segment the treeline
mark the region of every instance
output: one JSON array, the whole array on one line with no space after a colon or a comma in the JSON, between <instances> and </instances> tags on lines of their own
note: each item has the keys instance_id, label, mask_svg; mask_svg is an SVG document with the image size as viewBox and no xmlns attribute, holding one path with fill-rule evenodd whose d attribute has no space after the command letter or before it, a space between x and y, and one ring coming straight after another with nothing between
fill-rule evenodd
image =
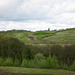
<instances>
[{"instance_id":1,"label":"treeline","mask_svg":"<svg viewBox=\"0 0 75 75\"><path fill-rule=\"evenodd\" d=\"M57 57L59 64L64 63L68 65L71 65L75 59L75 45L68 45L70 44L66 45L60 45L56 44L52 45L54 44L49 45L51 44L48 44L44 45L40 45L36 46L38 45L35 46L34 44L33 48L34 48L41 53L45 54L43 55L47 57L50 55L52 56L55 55Z\"/></svg>"},{"instance_id":2,"label":"treeline","mask_svg":"<svg viewBox=\"0 0 75 75\"><path fill-rule=\"evenodd\" d=\"M50 45L51 44L41 45L36 44L38 45L27 45L23 42L15 38L11 38L0 36L0 64L3 60L4 64L1 65L9 66L9 62L12 62L13 65L15 62L15 65L22 66L26 65L25 66L25 68L27 64L27 67L38 67L39 65L39 69L41 65L41 68L51 68L51 64L52 66L52 68L63 68L63 64L65 68L67 64L67 66L69 66L73 64L75 64L74 62L75 58L75 45L63 45L63 46L55 44L53 46L52 44ZM55 64L57 65L54 65Z\"/></svg>"},{"instance_id":3,"label":"treeline","mask_svg":"<svg viewBox=\"0 0 75 75\"><path fill-rule=\"evenodd\" d=\"M35 54L37 51L32 50L31 46L29 46L27 45L26 47L25 43L24 43L19 40L15 38L1 37L0 35L0 57L5 58L3 59L8 58L9 58L9 57L13 59L14 61L16 57L21 63L23 58L29 59L32 59Z\"/></svg>"},{"instance_id":4,"label":"treeline","mask_svg":"<svg viewBox=\"0 0 75 75\"><path fill-rule=\"evenodd\" d=\"M0 32L0 33L4 33L13 32L30 32L32 31L22 30L17 30L13 29L13 30L1 31Z\"/></svg>"}]
</instances>

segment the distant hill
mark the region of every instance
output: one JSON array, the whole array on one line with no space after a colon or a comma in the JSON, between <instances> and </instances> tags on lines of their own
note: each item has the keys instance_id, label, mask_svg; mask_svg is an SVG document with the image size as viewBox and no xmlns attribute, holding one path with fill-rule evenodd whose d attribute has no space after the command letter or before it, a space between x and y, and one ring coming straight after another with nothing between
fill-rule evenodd
<instances>
[{"instance_id":1,"label":"distant hill","mask_svg":"<svg viewBox=\"0 0 75 75\"><path fill-rule=\"evenodd\" d=\"M49 43L53 43L66 44L75 43L75 28L69 28L71 29L60 30L56 31L58 30L50 31L38 31L34 32L22 30L16 30L4 31L0 31L0 35L3 36L8 37L12 37L17 38L22 41L26 43L27 44L42 44Z\"/></svg>"}]
</instances>

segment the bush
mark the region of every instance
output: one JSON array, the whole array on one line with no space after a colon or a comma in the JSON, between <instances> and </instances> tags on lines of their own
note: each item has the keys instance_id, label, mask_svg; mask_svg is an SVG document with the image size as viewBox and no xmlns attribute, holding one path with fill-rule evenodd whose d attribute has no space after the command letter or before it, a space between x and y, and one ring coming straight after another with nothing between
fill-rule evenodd
<instances>
[{"instance_id":1,"label":"bush","mask_svg":"<svg viewBox=\"0 0 75 75\"><path fill-rule=\"evenodd\" d=\"M67 70L69 68L67 64L63 63L65 64L61 64L61 68Z\"/></svg>"},{"instance_id":2,"label":"bush","mask_svg":"<svg viewBox=\"0 0 75 75\"><path fill-rule=\"evenodd\" d=\"M73 63L70 67L70 71L71 70L75 71L75 59Z\"/></svg>"},{"instance_id":3,"label":"bush","mask_svg":"<svg viewBox=\"0 0 75 75\"><path fill-rule=\"evenodd\" d=\"M39 65L40 61L45 59L46 58L42 55L44 54L39 53L35 55L34 60L35 67L39 67Z\"/></svg>"},{"instance_id":4,"label":"bush","mask_svg":"<svg viewBox=\"0 0 75 75\"><path fill-rule=\"evenodd\" d=\"M29 61L29 68L34 68L35 67L35 63L33 59L32 59L30 60Z\"/></svg>"},{"instance_id":5,"label":"bush","mask_svg":"<svg viewBox=\"0 0 75 75\"><path fill-rule=\"evenodd\" d=\"M58 68L59 67L58 62L56 56L51 57L50 55L47 59L47 68L53 69L54 68Z\"/></svg>"},{"instance_id":6,"label":"bush","mask_svg":"<svg viewBox=\"0 0 75 75\"><path fill-rule=\"evenodd\" d=\"M39 53L35 55L34 59L31 59L29 62L29 67L34 68L34 67L37 68L45 68L46 66L45 67L46 61L46 60L44 56L42 55L44 54Z\"/></svg>"},{"instance_id":7,"label":"bush","mask_svg":"<svg viewBox=\"0 0 75 75\"><path fill-rule=\"evenodd\" d=\"M3 60L0 56L0 66L4 65L3 64Z\"/></svg>"},{"instance_id":8,"label":"bush","mask_svg":"<svg viewBox=\"0 0 75 75\"><path fill-rule=\"evenodd\" d=\"M14 64L13 66L17 67L21 64L19 64L19 60L17 59L15 59Z\"/></svg>"},{"instance_id":9,"label":"bush","mask_svg":"<svg viewBox=\"0 0 75 75\"><path fill-rule=\"evenodd\" d=\"M12 58L8 58L4 61L3 65L6 66L13 66L13 62Z\"/></svg>"},{"instance_id":10,"label":"bush","mask_svg":"<svg viewBox=\"0 0 75 75\"><path fill-rule=\"evenodd\" d=\"M29 65L29 64L27 59L23 59L22 62L21 67L28 67Z\"/></svg>"},{"instance_id":11,"label":"bush","mask_svg":"<svg viewBox=\"0 0 75 75\"><path fill-rule=\"evenodd\" d=\"M42 55L44 54L39 53L35 55L34 60L36 60L41 61L39 60L44 59L46 58Z\"/></svg>"},{"instance_id":12,"label":"bush","mask_svg":"<svg viewBox=\"0 0 75 75\"><path fill-rule=\"evenodd\" d=\"M56 56L53 56L52 59L53 64L53 68L58 68L59 66L58 61Z\"/></svg>"},{"instance_id":13,"label":"bush","mask_svg":"<svg viewBox=\"0 0 75 75\"><path fill-rule=\"evenodd\" d=\"M39 67L42 68L47 68L47 60L45 59L41 60L39 62Z\"/></svg>"}]
</instances>

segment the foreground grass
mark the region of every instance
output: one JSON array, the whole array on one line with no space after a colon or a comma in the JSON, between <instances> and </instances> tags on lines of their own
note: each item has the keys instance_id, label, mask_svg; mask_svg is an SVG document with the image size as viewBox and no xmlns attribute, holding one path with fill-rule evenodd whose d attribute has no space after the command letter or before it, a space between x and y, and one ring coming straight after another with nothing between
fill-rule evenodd
<instances>
[{"instance_id":1,"label":"foreground grass","mask_svg":"<svg viewBox=\"0 0 75 75\"><path fill-rule=\"evenodd\" d=\"M46 75L44 74L49 75L75 75L75 72L74 71L70 71L58 69L41 69L29 68L15 67L0 67L0 71L1 69L0 73L1 71L5 72L14 73L18 73L19 75L19 73L32 74L38 74L41 75L39 74Z\"/></svg>"}]
</instances>

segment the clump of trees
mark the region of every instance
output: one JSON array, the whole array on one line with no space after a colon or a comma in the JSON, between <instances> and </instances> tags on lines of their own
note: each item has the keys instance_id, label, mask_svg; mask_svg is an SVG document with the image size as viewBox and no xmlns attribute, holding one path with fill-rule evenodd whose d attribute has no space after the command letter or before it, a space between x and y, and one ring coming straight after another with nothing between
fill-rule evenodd
<instances>
[{"instance_id":1,"label":"clump of trees","mask_svg":"<svg viewBox=\"0 0 75 75\"><path fill-rule=\"evenodd\" d=\"M9 37L11 38L3 37L0 36L0 57L2 57L4 59L8 58L12 58L13 60L18 59L21 64L23 58L30 59L31 59L35 56L34 55L37 51L31 49L31 46L25 45L25 43L20 41L21 40L19 40L15 38Z\"/></svg>"},{"instance_id":2,"label":"clump of trees","mask_svg":"<svg viewBox=\"0 0 75 75\"><path fill-rule=\"evenodd\" d=\"M61 46L63 45L58 45L56 44L52 45L48 44L43 46L44 45L27 45L23 42L15 38L9 37L11 38L0 36L0 66L14 66L18 67L19 66L24 67L43 68L48 68L52 69L56 68L60 68L72 70L75 70L75 45L65 45Z\"/></svg>"}]
</instances>

